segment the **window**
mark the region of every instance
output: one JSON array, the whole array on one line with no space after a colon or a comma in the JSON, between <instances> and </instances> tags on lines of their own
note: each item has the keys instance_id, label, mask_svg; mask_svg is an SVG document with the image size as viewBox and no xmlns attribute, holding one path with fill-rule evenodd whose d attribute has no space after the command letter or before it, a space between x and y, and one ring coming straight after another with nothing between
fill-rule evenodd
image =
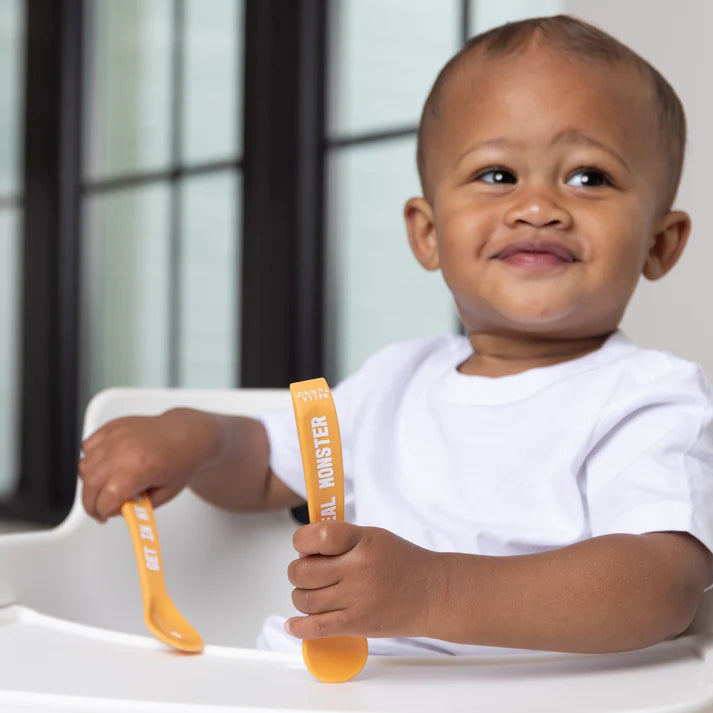
<instances>
[{"instance_id":1,"label":"window","mask_svg":"<svg viewBox=\"0 0 713 713\"><path fill-rule=\"evenodd\" d=\"M224 387L236 385L238 371L239 297L239 235L243 5L239 0L152 0L94 0L85 4L85 120L87 128L83 177L82 402L106 386L127 385Z\"/></svg>"},{"instance_id":2,"label":"window","mask_svg":"<svg viewBox=\"0 0 713 713\"><path fill-rule=\"evenodd\" d=\"M415 162L417 125L424 100L439 69L461 46L464 35L463 4L458 0L434 3L430 0L360 0L338 0L329 4L329 42L327 192L326 354L326 368L333 382L354 371L367 356L391 341L457 329L457 318L450 296L439 273L426 273L411 256L402 216L402 207L408 197L421 194Z\"/></svg>"},{"instance_id":3,"label":"window","mask_svg":"<svg viewBox=\"0 0 713 713\"><path fill-rule=\"evenodd\" d=\"M0 495L5 496L14 491L19 476L18 457L19 375L20 339L21 249L20 221L22 217L22 189L20 175L20 130L24 106L23 95L24 76L23 61L24 37L24 22L23 3L19 0L1 0L0 5Z\"/></svg>"}]
</instances>

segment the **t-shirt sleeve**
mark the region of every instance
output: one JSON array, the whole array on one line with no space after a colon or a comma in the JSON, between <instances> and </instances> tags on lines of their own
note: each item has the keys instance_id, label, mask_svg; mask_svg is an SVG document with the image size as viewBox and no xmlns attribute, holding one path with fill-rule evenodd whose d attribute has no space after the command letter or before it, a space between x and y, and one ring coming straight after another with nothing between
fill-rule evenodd
<instances>
[{"instance_id":1,"label":"t-shirt sleeve","mask_svg":"<svg viewBox=\"0 0 713 713\"><path fill-rule=\"evenodd\" d=\"M640 534L657 531L678 531L690 533L713 552L713 397L710 384L700 368L687 362L681 362L653 383L622 384L609 411L609 416L600 422L595 445L587 460L586 485L591 531L594 536L615 533Z\"/></svg>"},{"instance_id":2,"label":"t-shirt sleeve","mask_svg":"<svg viewBox=\"0 0 713 713\"><path fill-rule=\"evenodd\" d=\"M263 413L258 418L263 424L267 432L270 450L270 465L272 472L292 490L306 500L307 496L295 418L292 407ZM354 375L341 382L332 391L339 425L342 444L345 487L345 502L348 508L352 498L352 485L350 461L350 416L352 408L352 400Z\"/></svg>"},{"instance_id":3,"label":"t-shirt sleeve","mask_svg":"<svg viewBox=\"0 0 713 713\"><path fill-rule=\"evenodd\" d=\"M270 468L291 490L306 499L306 487L303 474L295 417L291 408L266 412L258 416L258 420L262 422L267 432L270 452Z\"/></svg>"}]
</instances>

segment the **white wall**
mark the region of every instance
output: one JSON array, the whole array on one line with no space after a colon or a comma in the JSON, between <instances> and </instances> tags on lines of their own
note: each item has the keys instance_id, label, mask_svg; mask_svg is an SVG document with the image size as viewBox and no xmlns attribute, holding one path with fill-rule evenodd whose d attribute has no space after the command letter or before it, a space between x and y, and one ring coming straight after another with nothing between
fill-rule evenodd
<instances>
[{"instance_id":1,"label":"white wall","mask_svg":"<svg viewBox=\"0 0 713 713\"><path fill-rule=\"evenodd\" d=\"M713 197L713 182L711 168L713 164L713 89L710 72L713 67L713 44L710 33L713 26L713 2L705 0L564 0L565 11L598 26L618 38L653 64L675 88L685 107L689 126L688 149L683 179L675 207L689 212L693 222L693 231L684 255L672 272L661 281L652 283L642 280L622 326L633 339L642 345L667 349L702 364L709 377L713 379L713 318L709 315L713 302L713 212L710 208Z\"/></svg>"}]
</instances>

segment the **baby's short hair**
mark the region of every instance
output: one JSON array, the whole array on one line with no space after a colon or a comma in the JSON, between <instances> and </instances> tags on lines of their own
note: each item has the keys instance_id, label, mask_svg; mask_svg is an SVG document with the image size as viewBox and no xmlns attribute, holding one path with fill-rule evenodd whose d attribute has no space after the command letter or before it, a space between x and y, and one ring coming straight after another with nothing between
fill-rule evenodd
<instances>
[{"instance_id":1,"label":"baby's short hair","mask_svg":"<svg viewBox=\"0 0 713 713\"><path fill-rule=\"evenodd\" d=\"M452 57L439 73L424 105L418 131L417 164L424 195L428 190L426 173L427 147L439 115L440 98L453 70L471 53L478 50L483 58L501 57L514 54L536 40L545 46L585 59L632 66L651 84L658 115L663 149L668 153L669 162L667 180L666 209L670 208L678 188L683 164L686 140L686 119L681 101L669 83L651 64L625 45L598 28L571 16L556 16L533 18L506 24L472 37L460 51Z\"/></svg>"}]
</instances>

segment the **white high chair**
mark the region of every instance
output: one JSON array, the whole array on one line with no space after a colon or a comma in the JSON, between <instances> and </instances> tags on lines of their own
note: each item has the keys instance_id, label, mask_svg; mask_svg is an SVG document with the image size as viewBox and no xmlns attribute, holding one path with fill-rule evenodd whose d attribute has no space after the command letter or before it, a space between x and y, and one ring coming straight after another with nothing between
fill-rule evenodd
<instances>
[{"instance_id":1,"label":"white high chair","mask_svg":"<svg viewBox=\"0 0 713 713\"><path fill-rule=\"evenodd\" d=\"M713 603L709 592L690 631L680 638L640 651L611 655L534 654L486 658L370 658L363 672L350 683L332 685L316 682L306 670L299 655L264 652L251 649L264 617L270 613L291 614L290 587L284 571L292 558L291 535L297 526L288 512L241 516L212 508L187 491L156 512L168 591L177 606L208 643L202 655L182 655L151 637L144 627L137 571L129 535L121 517L101 526L86 516L78 496L69 517L54 530L0 536L0 708L31 713L42 711L347 711L487 711L491 713L554 711L623 711L674 712L713 711ZM152 414L180 404L223 412L250 414L290 403L288 391L260 390L219 391L114 389L100 393L88 406L84 428L85 437L106 421L126 414Z\"/></svg>"}]
</instances>

